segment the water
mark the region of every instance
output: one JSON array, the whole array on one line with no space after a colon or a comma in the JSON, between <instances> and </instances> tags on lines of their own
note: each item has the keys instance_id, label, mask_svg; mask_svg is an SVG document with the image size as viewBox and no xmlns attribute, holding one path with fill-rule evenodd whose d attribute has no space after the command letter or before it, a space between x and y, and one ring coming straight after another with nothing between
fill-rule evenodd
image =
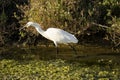
<instances>
[{"instance_id":1,"label":"water","mask_svg":"<svg viewBox=\"0 0 120 80\"><path fill-rule=\"evenodd\" d=\"M34 47L36 46L26 47L4 47L0 48L0 59L9 59L26 60L38 60L42 59L42 60L59 59L70 60L87 61L88 63L88 61L92 62L100 60L105 60L109 61L110 60L114 61L118 63L120 61L119 56L120 58L120 53L111 49L112 48L105 47L94 45L95 46L91 45L74 45L77 52L77 56L75 53L69 46L65 45L60 45L59 47L59 51L58 55L56 52L56 48L52 45L48 46L44 46L44 45L42 46L38 46Z\"/></svg>"},{"instance_id":2,"label":"water","mask_svg":"<svg viewBox=\"0 0 120 80\"><path fill-rule=\"evenodd\" d=\"M14 47L16 46L8 47L1 47L0 50L0 80L17 80L21 79L26 80L42 80L40 79L47 80L68 80L66 79L73 80L120 80L120 53L116 51L113 51L111 48L98 46L94 45L79 45L75 46L78 54L76 55L75 55L73 50L69 47L65 45L60 45L59 49L59 53L56 57L56 51L55 47L51 45L50 46L46 46L42 45L44 46L40 46L34 47L35 46L27 47Z\"/></svg>"}]
</instances>

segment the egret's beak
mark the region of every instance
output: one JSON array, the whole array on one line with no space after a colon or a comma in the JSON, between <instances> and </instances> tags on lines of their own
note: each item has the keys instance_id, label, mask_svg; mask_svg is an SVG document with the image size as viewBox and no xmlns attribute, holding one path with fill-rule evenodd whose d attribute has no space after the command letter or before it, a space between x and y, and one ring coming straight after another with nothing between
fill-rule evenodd
<instances>
[{"instance_id":1,"label":"egret's beak","mask_svg":"<svg viewBox=\"0 0 120 80\"><path fill-rule=\"evenodd\" d=\"M25 28L26 26L26 25L22 27L18 30L21 30Z\"/></svg>"},{"instance_id":2,"label":"egret's beak","mask_svg":"<svg viewBox=\"0 0 120 80\"><path fill-rule=\"evenodd\" d=\"M24 27L22 27L18 30L21 30L25 28L25 25Z\"/></svg>"},{"instance_id":3,"label":"egret's beak","mask_svg":"<svg viewBox=\"0 0 120 80\"><path fill-rule=\"evenodd\" d=\"M26 27L23 27L18 30L21 30L25 28Z\"/></svg>"}]
</instances>

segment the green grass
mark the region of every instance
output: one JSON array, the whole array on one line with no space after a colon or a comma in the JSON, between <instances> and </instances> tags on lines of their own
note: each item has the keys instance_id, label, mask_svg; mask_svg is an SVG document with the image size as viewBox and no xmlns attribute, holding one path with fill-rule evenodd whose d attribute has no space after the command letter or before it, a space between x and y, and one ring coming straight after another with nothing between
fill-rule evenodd
<instances>
[{"instance_id":1,"label":"green grass","mask_svg":"<svg viewBox=\"0 0 120 80\"><path fill-rule=\"evenodd\" d=\"M100 57L100 54L98 58L98 56L91 57L89 56L85 57L81 57L75 58L75 57L68 59L65 58L65 55L58 55L58 57L56 58L52 56L56 56L52 54L45 55L47 54L45 52L44 55L41 53L45 51L41 49L40 48L39 55L38 54L34 52L36 49L31 50L33 51L28 50L25 51L24 49L11 49L10 47L10 49L3 51L1 51L0 58L0 80L119 80L120 78L120 68L119 59L119 55L113 55L113 57L110 56L108 59L109 54L108 56L104 55ZM48 50L50 54L50 51L53 53L51 50L48 49ZM71 54L70 56L72 56ZM114 58L115 57L117 58Z\"/></svg>"}]
</instances>

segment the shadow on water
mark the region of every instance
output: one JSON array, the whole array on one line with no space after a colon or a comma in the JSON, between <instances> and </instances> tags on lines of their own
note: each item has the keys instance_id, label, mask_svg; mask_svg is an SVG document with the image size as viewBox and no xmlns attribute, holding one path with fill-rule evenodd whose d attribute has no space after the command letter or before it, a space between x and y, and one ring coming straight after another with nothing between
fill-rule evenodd
<instances>
[{"instance_id":1,"label":"shadow on water","mask_svg":"<svg viewBox=\"0 0 120 80\"><path fill-rule=\"evenodd\" d=\"M48 47L44 46L30 47L31 48L27 47L19 47L21 48L15 47L5 47L0 48L0 60L5 59L13 59L21 62L22 61L40 60L47 60L62 59L67 61L69 62L73 61L71 62L86 62L92 64L98 62L102 63L103 61L107 62L111 61L117 64L119 64L120 60L120 53L118 52L116 52L109 48L105 48L97 46L88 46L78 45L80 46L76 46L77 54L78 52L77 56L75 55L73 50L70 47L66 46L60 46L59 49L59 53L56 58L56 50L54 46L50 46Z\"/></svg>"}]
</instances>

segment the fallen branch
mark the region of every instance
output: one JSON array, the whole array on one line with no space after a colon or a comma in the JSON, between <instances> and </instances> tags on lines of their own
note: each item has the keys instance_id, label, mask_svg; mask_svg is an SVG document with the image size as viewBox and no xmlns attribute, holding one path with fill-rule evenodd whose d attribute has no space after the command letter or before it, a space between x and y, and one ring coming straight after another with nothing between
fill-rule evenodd
<instances>
[{"instance_id":1,"label":"fallen branch","mask_svg":"<svg viewBox=\"0 0 120 80\"><path fill-rule=\"evenodd\" d=\"M92 24L97 26L105 28L109 28L109 27L104 25L98 24L93 22Z\"/></svg>"}]
</instances>

